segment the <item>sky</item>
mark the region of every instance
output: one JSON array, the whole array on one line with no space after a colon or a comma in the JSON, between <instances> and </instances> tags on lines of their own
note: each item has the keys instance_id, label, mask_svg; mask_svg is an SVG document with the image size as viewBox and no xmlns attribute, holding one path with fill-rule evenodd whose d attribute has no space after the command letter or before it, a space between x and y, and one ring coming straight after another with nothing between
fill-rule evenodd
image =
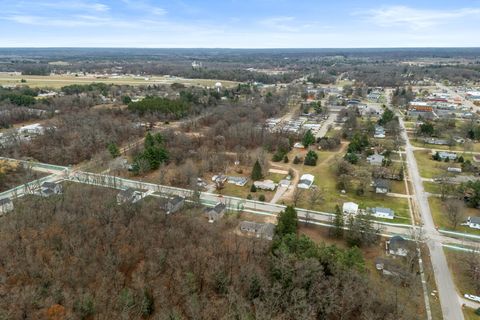
<instances>
[{"instance_id":1,"label":"sky","mask_svg":"<svg viewBox=\"0 0 480 320\"><path fill-rule=\"evenodd\" d=\"M151 48L358 48L391 47L480 47L480 0L425 0L419 1L327 0L208 0L204 1L182 0L92 0L70 1L38 0L0 0L0 47L120 47Z\"/></svg>"}]
</instances>

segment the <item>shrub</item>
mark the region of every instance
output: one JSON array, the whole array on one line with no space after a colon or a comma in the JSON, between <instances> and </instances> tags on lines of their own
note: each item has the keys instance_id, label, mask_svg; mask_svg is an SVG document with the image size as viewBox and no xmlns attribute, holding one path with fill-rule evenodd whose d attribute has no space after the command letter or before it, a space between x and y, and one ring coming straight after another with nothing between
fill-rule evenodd
<instances>
[{"instance_id":1,"label":"shrub","mask_svg":"<svg viewBox=\"0 0 480 320\"><path fill-rule=\"evenodd\" d=\"M311 150L311 151L308 152L305 158L304 163L305 165L314 166L316 165L318 157L317 153Z\"/></svg>"},{"instance_id":2,"label":"shrub","mask_svg":"<svg viewBox=\"0 0 480 320\"><path fill-rule=\"evenodd\" d=\"M293 164L297 164L301 163L302 159L297 156L296 155L293 161Z\"/></svg>"},{"instance_id":3,"label":"shrub","mask_svg":"<svg viewBox=\"0 0 480 320\"><path fill-rule=\"evenodd\" d=\"M284 164L285 163L288 163L289 161L288 157L287 156L286 154L283 159Z\"/></svg>"},{"instance_id":4,"label":"shrub","mask_svg":"<svg viewBox=\"0 0 480 320\"><path fill-rule=\"evenodd\" d=\"M259 194L258 200L263 202L264 200L265 202L265 195L261 194L260 196Z\"/></svg>"},{"instance_id":5,"label":"shrub","mask_svg":"<svg viewBox=\"0 0 480 320\"><path fill-rule=\"evenodd\" d=\"M252 184L250 191L251 192L255 193L256 191L257 193L257 189L255 185L255 184Z\"/></svg>"}]
</instances>

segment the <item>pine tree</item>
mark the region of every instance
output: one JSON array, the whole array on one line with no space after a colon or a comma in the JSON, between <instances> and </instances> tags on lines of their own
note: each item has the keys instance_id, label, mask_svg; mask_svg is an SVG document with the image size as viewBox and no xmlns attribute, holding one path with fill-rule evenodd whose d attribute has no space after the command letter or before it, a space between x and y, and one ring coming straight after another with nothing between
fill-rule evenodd
<instances>
[{"instance_id":1,"label":"pine tree","mask_svg":"<svg viewBox=\"0 0 480 320\"><path fill-rule=\"evenodd\" d=\"M337 238L341 238L343 235L344 219L343 214L341 211L340 207L337 205L335 209L335 215L333 221L334 228L333 229L333 236Z\"/></svg>"},{"instance_id":2,"label":"pine tree","mask_svg":"<svg viewBox=\"0 0 480 320\"><path fill-rule=\"evenodd\" d=\"M113 143L108 144L107 148L112 157L112 158L116 158L116 157L120 156L120 152L116 144L112 142Z\"/></svg>"},{"instance_id":3,"label":"pine tree","mask_svg":"<svg viewBox=\"0 0 480 320\"><path fill-rule=\"evenodd\" d=\"M311 131L312 130L308 130L304 135L303 140L302 138L302 143L305 148L307 148L311 145L315 143L315 138Z\"/></svg>"},{"instance_id":4,"label":"pine tree","mask_svg":"<svg viewBox=\"0 0 480 320\"><path fill-rule=\"evenodd\" d=\"M281 212L278 217L278 223L275 229L275 233L279 238L283 238L285 236L289 234L296 234L298 227L298 219L296 210L291 206L287 206L285 210Z\"/></svg>"},{"instance_id":5,"label":"pine tree","mask_svg":"<svg viewBox=\"0 0 480 320\"><path fill-rule=\"evenodd\" d=\"M260 164L258 160L259 159L257 159L253 167L251 175L252 180L255 181L261 180L263 178L262 169Z\"/></svg>"}]
</instances>

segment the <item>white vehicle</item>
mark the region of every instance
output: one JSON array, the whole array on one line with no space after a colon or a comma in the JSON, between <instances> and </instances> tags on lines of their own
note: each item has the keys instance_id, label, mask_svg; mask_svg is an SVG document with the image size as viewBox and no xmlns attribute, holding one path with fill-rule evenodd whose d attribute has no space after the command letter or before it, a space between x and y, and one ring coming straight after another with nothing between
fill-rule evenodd
<instances>
[{"instance_id":1,"label":"white vehicle","mask_svg":"<svg viewBox=\"0 0 480 320\"><path fill-rule=\"evenodd\" d=\"M472 300L478 302L480 302L480 297L475 295L469 294L464 294L464 297L467 299Z\"/></svg>"}]
</instances>

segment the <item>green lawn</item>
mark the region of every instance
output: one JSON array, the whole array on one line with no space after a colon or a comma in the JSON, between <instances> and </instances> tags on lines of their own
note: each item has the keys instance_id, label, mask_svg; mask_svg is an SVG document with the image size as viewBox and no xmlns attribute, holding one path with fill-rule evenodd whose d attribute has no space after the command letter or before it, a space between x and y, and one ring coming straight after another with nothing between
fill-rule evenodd
<instances>
[{"instance_id":1,"label":"green lawn","mask_svg":"<svg viewBox=\"0 0 480 320\"><path fill-rule=\"evenodd\" d=\"M440 184L433 182L423 182L424 190L427 192L434 194L439 194L441 193L441 189Z\"/></svg>"},{"instance_id":2,"label":"green lawn","mask_svg":"<svg viewBox=\"0 0 480 320\"><path fill-rule=\"evenodd\" d=\"M464 311L465 320L479 320L480 318L480 316L476 314L475 315L475 310L470 308L465 308Z\"/></svg>"},{"instance_id":3,"label":"green lawn","mask_svg":"<svg viewBox=\"0 0 480 320\"><path fill-rule=\"evenodd\" d=\"M446 162L436 161L432 159L431 151L427 150L415 150L414 153L417 163L421 177L426 178L433 178L447 174L447 167L461 167L459 163L451 162Z\"/></svg>"},{"instance_id":4,"label":"green lawn","mask_svg":"<svg viewBox=\"0 0 480 320\"><path fill-rule=\"evenodd\" d=\"M476 234L480 235L480 230L473 229L466 226L457 226L457 230L453 230L449 221L446 214L446 210L440 198L434 197L429 197L429 203L433 219L436 225L442 229L459 232L467 233ZM465 220L469 216L480 216L480 210L471 208L465 208Z\"/></svg>"}]
</instances>

